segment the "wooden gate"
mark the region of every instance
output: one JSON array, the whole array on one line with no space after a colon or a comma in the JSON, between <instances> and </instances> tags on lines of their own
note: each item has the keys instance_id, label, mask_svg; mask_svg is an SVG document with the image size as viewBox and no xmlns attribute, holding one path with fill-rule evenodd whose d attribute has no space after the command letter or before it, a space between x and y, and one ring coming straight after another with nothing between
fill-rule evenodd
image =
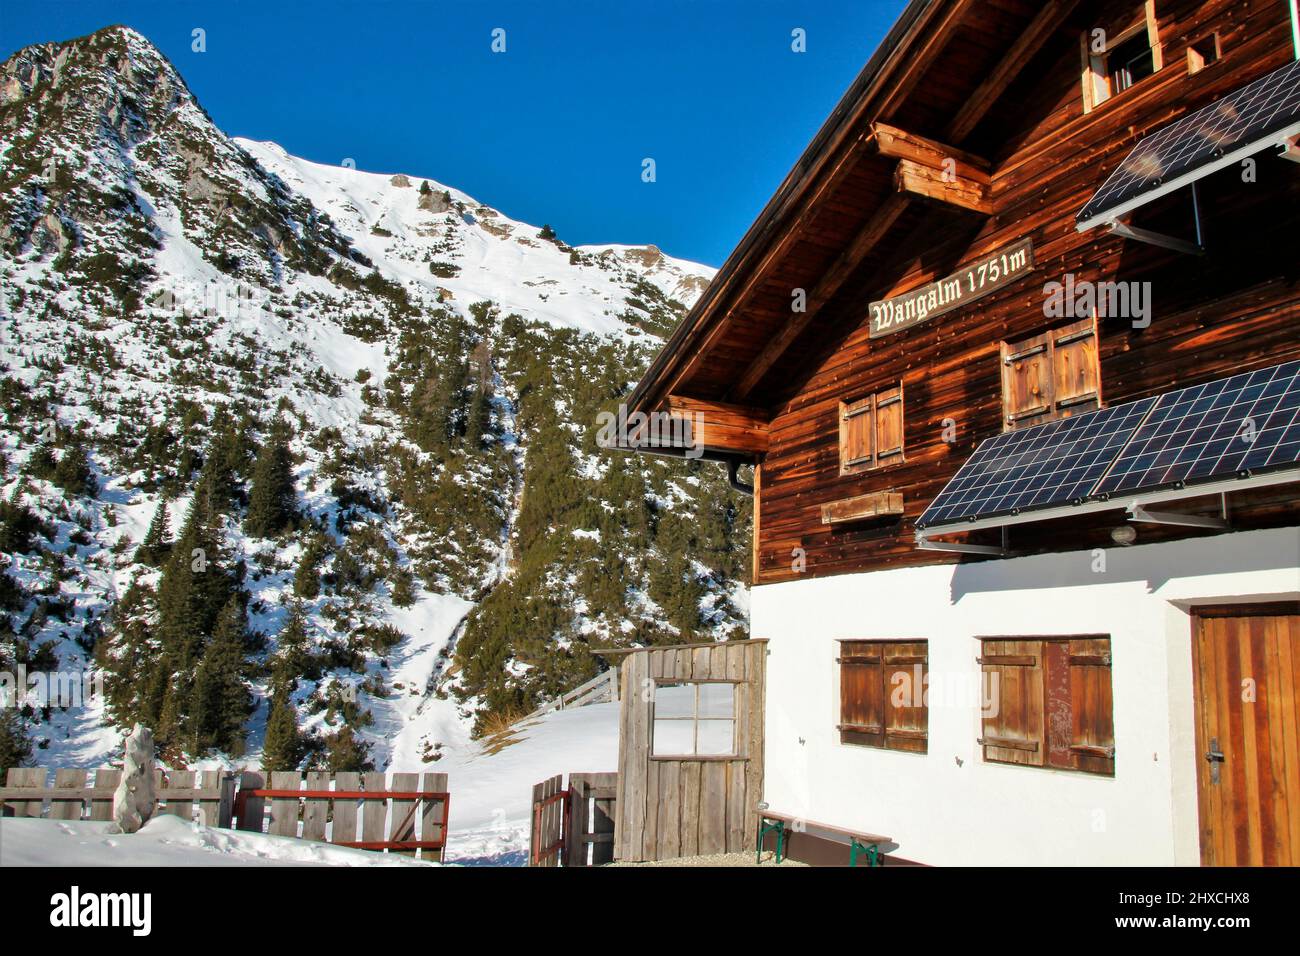
<instances>
[{"instance_id":1,"label":"wooden gate","mask_svg":"<svg viewBox=\"0 0 1300 956\"><path fill-rule=\"evenodd\" d=\"M359 849L418 852L422 858L442 860L446 842L450 799L445 772L420 774L394 772L390 786L385 773L272 772L269 789L261 772L247 771L242 775L235 811L237 829L325 842Z\"/></svg>"},{"instance_id":2,"label":"wooden gate","mask_svg":"<svg viewBox=\"0 0 1300 956\"><path fill-rule=\"evenodd\" d=\"M1197 609L1194 648L1198 784L1202 863L1208 865L1300 865L1300 657L1300 604Z\"/></svg>"},{"instance_id":3,"label":"wooden gate","mask_svg":"<svg viewBox=\"0 0 1300 956\"><path fill-rule=\"evenodd\" d=\"M570 773L568 789L563 788L563 775L554 776L534 786L530 838L529 865L544 867L566 866L571 867L598 866L613 861L617 773Z\"/></svg>"}]
</instances>

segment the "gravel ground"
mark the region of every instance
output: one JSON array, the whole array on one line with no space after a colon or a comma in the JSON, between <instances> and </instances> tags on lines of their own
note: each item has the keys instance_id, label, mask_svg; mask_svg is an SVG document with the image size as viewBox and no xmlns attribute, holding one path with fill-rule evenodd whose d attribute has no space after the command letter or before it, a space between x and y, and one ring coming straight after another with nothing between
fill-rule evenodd
<instances>
[{"instance_id":1,"label":"gravel ground","mask_svg":"<svg viewBox=\"0 0 1300 956\"><path fill-rule=\"evenodd\" d=\"M756 864L753 852L705 855L679 858L663 861L641 862L616 862L607 865L616 867L633 866L658 867L747 867L762 866L767 867L778 866L802 867L808 865L785 858L779 865L775 862L773 852L764 852L761 863Z\"/></svg>"}]
</instances>

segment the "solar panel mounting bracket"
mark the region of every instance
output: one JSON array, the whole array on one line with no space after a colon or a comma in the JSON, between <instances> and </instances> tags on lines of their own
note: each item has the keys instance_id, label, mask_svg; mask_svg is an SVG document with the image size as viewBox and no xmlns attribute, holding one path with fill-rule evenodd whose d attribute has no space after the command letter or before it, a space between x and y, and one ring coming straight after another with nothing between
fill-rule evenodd
<instances>
[{"instance_id":1,"label":"solar panel mounting bracket","mask_svg":"<svg viewBox=\"0 0 1300 956\"><path fill-rule=\"evenodd\" d=\"M1115 219L1108 222L1108 228L1111 233L1129 239L1191 255L1204 255L1206 251L1203 240L1200 211L1199 191L1197 182L1191 182L1192 210L1196 236L1194 241L1172 236L1156 231L1139 227Z\"/></svg>"},{"instance_id":2,"label":"solar panel mounting bracket","mask_svg":"<svg viewBox=\"0 0 1300 956\"><path fill-rule=\"evenodd\" d=\"M1279 157L1293 162L1300 163L1300 135L1291 137L1280 144L1280 148Z\"/></svg>"},{"instance_id":3,"label":"solar panel mounting bracket","mask_svg":"<svg viewBox=\"0 0 1300 956\"><path fill-rule=\"evenodd\" d=\"M1114 219L1107 224L1111 233L1125 238L1192 255L1205 255L1205 248L1197 243L1155 231L1134 226Z\"/></svg>"},{"instance_id":4,"label":"solar panel mounting bracket","mask_svg":"<svg viewBox=\"0 0 1300 956\"><path fill-rule=\"evenodd\" d=\"M924 531L918 530L915 535L916 547L920 550L926 550L998 557L1011 557L1016 555L1008 546L1008 530L1005 526L1001 528L1002 542L1001 546L978 545L955 542L935 541L930 541ZM950 531L960 531L960 528L955 528Z\"/></svg>"},{"instance_id":5,"label":"solar panel mounting bracket","mask_svg":"<svg viewBox=\"0 0 1300 956\"><path fill-rule=\"evenodd\" d=\"M1228 530L1229 524L1225 517L1217 517L1158 511L1151 511L1139 503L1135 502L1126 508L1129 522L1207 528L1219 530Z\"/></svg>"}]
</instances>

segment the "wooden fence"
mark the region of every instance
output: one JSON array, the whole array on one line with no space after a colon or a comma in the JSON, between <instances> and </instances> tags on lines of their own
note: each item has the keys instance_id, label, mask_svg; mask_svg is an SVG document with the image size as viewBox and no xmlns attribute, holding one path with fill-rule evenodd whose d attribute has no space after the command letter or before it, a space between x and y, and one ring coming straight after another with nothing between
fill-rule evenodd
<instances>
[{"instance_id":1,"label":"wooden fence","mask_svg":"<svg viewBox=\"0 0 1300 956\"><path fill-rule=\"evenodd\" d=\"M617 701L619 692L619 679L617 667L611 667L554 699L549 701L516 722L517 723L540 716L548 712L586 706L590 704Z\"/></svg>"},{"instance_id":2,"label":"wooden fence","mask_svg":"<svg viewBox=\"0 0 1300 956\"><path fill-rule=\"evenodd\" d=\"M269 788L264 773L246 770L241 776L234 814L237 829L325 842L362 849L417 853L423 858L442 861L448 829L450 801L445 773L410 773L393 773L389 785L386 773L271 772Z\"/></svg>"},{"instance_id":3,"label":"wooden fence","mask_svg":"<svg viewBox=\"0 0 1300 956\"><path fill-rule=\"evenodd\" d=\"M356 848L420 854L421 858L442 860L447 836L450 800L446 773L393 773L389 782L385 773L272 772L269 788L264 773L247 770L238 778L226 771L155 771L155 788L159 804L157 813L174 815L206 825L331 843ZM51 780L48 768L11 768L0 792L0 805L5 816L104 821L112 820L113 796L123 771L106 768L94 770L93 783L88 783L90 771L75 769L56 769Z\"/></svg>"},{"instance_id":4,"label":"wooden fence","mask_svg":"<svg viewBox=\"0 0 1300 956\"><path fill-rule=\"evenodd\" d=\"M122 770L103 768L94 771L93 783L88 783L90 771L80 769L57 769L51 782L48 768L10 768L7 774L6 786L0 789L0 801L5 816L38 817L45 815L47 804L49 818L63 820L82 820L109 821L112 817L113 796L121 778ZM235 786L234 776L220 771L155 771L155 788L159 804L158 812L197 821L209 826L230 828Z\"/></svg>"},{"instance_id":5,"label":"wooden fence","mask_svg":"<svg viewBox=\"0 0 1300 956\"><path fill-rule=\"evenodd\" d=\"M540 867L584 867L601 865L613 861L615 806L617 787L617 773L570 773L568 789L563 787L563 775L554 776L534 785L530 839L529 865Z\"/></svg>"}]
</instances>

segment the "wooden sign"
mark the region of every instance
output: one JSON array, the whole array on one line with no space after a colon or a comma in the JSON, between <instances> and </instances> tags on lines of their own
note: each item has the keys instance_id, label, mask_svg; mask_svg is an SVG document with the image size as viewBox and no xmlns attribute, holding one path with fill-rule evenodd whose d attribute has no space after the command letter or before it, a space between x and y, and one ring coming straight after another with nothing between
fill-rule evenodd
<instances>
[{"instance_id":1,"label":"wooden sign","mask_svg":"<svg viewBox=\"0 0 1300 956\"><path fill-rule=\"evenodd\" d=\"M961 307L1021 278L1034 268L1032 242L1026 239L965 266L955 274L891 298L870 303L870 339L897 332Z\"/></svg>"}]
</instances>

